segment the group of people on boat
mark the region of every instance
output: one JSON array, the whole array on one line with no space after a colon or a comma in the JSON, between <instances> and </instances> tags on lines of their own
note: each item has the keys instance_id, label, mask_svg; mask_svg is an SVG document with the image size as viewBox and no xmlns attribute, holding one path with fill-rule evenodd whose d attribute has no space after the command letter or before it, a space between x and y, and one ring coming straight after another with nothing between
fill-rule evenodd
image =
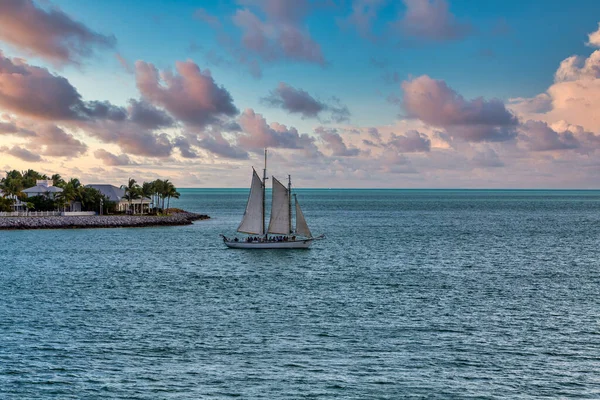
<instances>
[{"instance_id":1,"label":"group of people on boat","mask_svg":"<svg viewBox=\"0 0 600 400\"><path fill-rule=\"evenodd\" d=\"M248 237L244 240L249 243L256 242L260 243L269 242L281 242L294 241L296 237L297 236L290 236L292 237L282 235L280 236L266 236L268 237L252 236ZM237 241L237 238L235 238L234 241Z\"/></svg>"},{"instance_id":2,"label":"group of people on boat","mask_svg":"<svg viewBox=\"0 0 600 400\"><path fill-rule=\"evenodd\" d=\"M259 236L250 236L243 239L244 242L251 243L284 242L293 241L297 240L295 235L291 236L282 235L280 236L269 236L265 237ZM223 237L225 241L239 242L240 241L236 236L232 239L225 237Z\"/></svg>"}]
</instances>

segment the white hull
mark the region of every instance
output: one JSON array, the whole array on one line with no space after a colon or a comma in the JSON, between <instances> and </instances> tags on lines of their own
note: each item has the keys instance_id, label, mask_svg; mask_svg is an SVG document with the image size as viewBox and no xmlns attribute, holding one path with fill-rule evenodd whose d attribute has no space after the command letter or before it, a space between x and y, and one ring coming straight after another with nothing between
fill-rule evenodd
<instances>
[{"instance_id":1,"label":"white hull","mask_svg":"<svg viewBox=\"0 0 600 400\"><path fill-rule=\"evenodd\" d=\"M278 242L251 242L237 241L239 242L231 241L224 241L225 245L230 248L247 249L307 249L313 242L314 238L309 239L301 240Z\"/></svg>"}]
</instances>

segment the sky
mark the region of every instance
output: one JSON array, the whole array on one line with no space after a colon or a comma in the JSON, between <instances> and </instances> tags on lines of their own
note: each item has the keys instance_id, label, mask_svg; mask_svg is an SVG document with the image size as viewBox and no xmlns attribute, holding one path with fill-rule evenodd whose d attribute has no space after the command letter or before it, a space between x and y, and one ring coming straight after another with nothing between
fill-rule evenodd
<instances>
[{"instance_id":1,"label":"sky","mask_svg":"<svg viewBox=\"0 0 600 400\"><path fill-rule=\"evenodd\" d=\"M169 178L178 187L248 187L252 168L263 169L263 148L269 148L269 173L284 179L290 173L297 188L600 188L600 52L600 2L594 0L490 1L450 0L236 0L227 1L109 0L96 2L73 0L0 0L0 168L27 170L80 178L83 183L125 183L130 176L140 181Z\"/></svg>"}]
</instances>

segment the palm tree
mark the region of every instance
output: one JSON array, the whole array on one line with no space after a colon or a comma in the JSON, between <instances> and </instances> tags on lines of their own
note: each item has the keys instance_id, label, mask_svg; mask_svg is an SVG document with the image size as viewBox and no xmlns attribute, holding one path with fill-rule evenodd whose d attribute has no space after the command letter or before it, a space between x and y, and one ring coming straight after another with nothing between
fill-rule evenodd
<instances>
[{"instance_id":1,"label":"palm tree","mask_svg":"<svg viewBox=\"0 0 600 400\"><path fill-rule=\"evenodd\" d=\"M64 212L66 209L66 205L69 204L69 205L78 198L79 194L78 192L79 186L75 186L78 184L81 185L77 179L71 179L65 186L62 192L59 192L56 196L59 205L62 205Z\"/></svg>"},{"instance_id":2,"label":"palm tree","mask_svg":"<svg viewBox=\"0 0 600 400\"><path fill-rule=\"evenodd\" d=\"M141 187L140 190L141 199L142 206L141 204L142 210L142 214L143 212L143 200L144 198L148 198L152 196L154 191L152 182L144 182Z\"/></svg>"},{"instance_id":3,"label":"palm tree","mask_svg":"<svg viewBox=\"0 0 600 400\"><path fill-rule=\"evenodd\" d=\"M135 179L131 178L129 178L128 183L127 185L123 185L121 188L125 191L125 193L124 197L129 201L129 209L131 212L132 204L132 200L140 198L140 189L138 184L137 184Z\"/></svg>"},{"instance_id":4,"label":"palm tree","mask_svg":"<svg viewBox=\"0 0 600 400\"><path fill-rule=\"evenodd\" d=\"M168 185L166 192L166 195L168 199L167 202L167 211L169 208L170 199L171 197L175 198L179 198L180 197L180 193L178 192L177 191L173 184L169 182Z\"/></svg>"},{"instance_id":5,"label":"palm tree","mask_svg":"<svg viewBox=\"0 0 600 400\"><path fill-rule=\"evenodd\" d=\"M60 174L53 174L51 178L53 182L53 185L57 187L64 188L64 187L66 184L65 180L62 178Z\"/></svg>"}]
</instances>

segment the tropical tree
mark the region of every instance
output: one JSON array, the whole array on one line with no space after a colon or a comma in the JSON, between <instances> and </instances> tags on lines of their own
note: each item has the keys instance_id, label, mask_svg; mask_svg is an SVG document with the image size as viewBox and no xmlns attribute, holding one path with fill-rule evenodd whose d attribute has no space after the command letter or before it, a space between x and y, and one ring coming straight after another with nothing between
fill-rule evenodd
<instances>
[{"instance_id":1,"label":"tropical tree","mask_svg":"<svg viewBox=\"0 0 600 400\"><path fill-rule=\"evenodd\" d=\"M67 183L63 189L63 191L58 193L55 197L60 205L61 205L64 211L66 210L66 206L79 199L80 199L80 189L81 185L78 179L74 178Z\"/></svg>"},{"instance_id":2,"label":"tropical tree","mask_svg":"<svg viewBox=\"0 0 600 400\"><path fill-rule=\"evenodd\" d=\"M12 211L12 209L13 199L6 198L2 197L0 197L0 212L8 212Z\"/></svg>"},{"instance_id":3,"label":"tropical tree","mask_svg":"<svg viewBox=\"0 0 600 400\"><path fill-rule=\"evenodd\" d=\"M154 192L153 182L143 182L142 186L140 188L140 195L143 201L143 198L149 198L153 196ZM142 214L143 212L143 206L141 207L142 209Z\"/></svg>"},{"instance_id":4,"label":"tropical tree","mask_svg":"<svg viewBox=\"0 0 600 400\"><path fill-rule=\"evenodd\" d=\"M167 211L169 208L170 198L177 198L177 200L180 196L180 193L178 192L177 191L173 184L169 182L165 194L168 200L167 201Z\"/></svg>"},{"instance_id":5,"label":"tropical tree","mask_svg":"<svg viewBox=\"0 0 600 400\"><path fill-rule=\"evenodd\" d=\"M135 199L139 199L141 196L140 192L140 188L135 179L129 177L128 184L120 187L125 191L125 193L124 197L128 200L129 204L129 209L131 213L132 207L132 201Z\"/></svg>"},{"instance_id":6,"label":"tropical tree","mask_svg":"<svg viewBox=\"0 0 600 400\"><path fill-rule=\"evenodd\" d=\"M62 178L60 174L55 174L51 176L52 182L53 180L53 185L57 187L64 188L64 187L66 184L65 180Z\"/></svg>"},{"instance_id":7,"label":"tropical tree","mask_svg":"<svg viewBox=\"0 0 600 400\"><path fill-rule=\"evenodd\" d=\"M35 186L37 180L44 180L48 179L48 175L42 174L34 170L30 169L28 170L23 172L22 175L22 183L24 187L25 188L29 188Z\"/></svg>"}]
</instances>

